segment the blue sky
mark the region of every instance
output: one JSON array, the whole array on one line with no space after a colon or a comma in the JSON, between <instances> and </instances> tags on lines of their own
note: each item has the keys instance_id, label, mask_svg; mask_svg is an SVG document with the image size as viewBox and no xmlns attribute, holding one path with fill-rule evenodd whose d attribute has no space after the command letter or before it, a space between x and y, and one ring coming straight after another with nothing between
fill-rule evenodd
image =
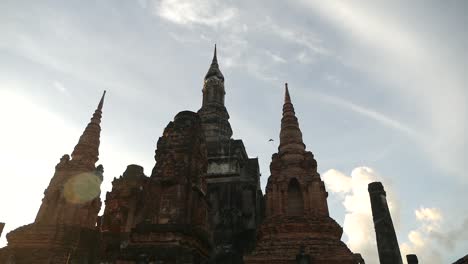
<instances>
[{"instance_id":1,"label":"blue sky","mask_svg":"<svg viewBox=\"0 0 468 264\"><path fill-rule=\"evenodd\" d=\"M148 175L154 165L154 152L157 140L166 125L178 112L186 109L196 111L200 108L202 81L211 61L213 45L217 42L219 63L226 80L226 101L235 138L243 139L249 155L260 159L263 187L268 176L271 156L277 149L284 82L288 82L306 145L314 154L327 187L331 214L344 228L343 239L353 251L362 253L368 263L377 263L373 229L368 208L367 182L380 179L386 187L402 252L416 252L423 263L447 263L467 254L468 241L468 208L460 204L467 199L468 110L467 105L468 35L463 27L467 24L468 5L463 1L337 1L289 0L283 1L157 0L36 1L4 0L0 2L0 117L3 124L0 133L0 218L6 225L0 244L4 246L6 232L33 221L56 164L62 155L71 152L95 108L103 89L108 91L104 108L99 161L105 168L102 198L110 190L112 178L120 176L128 164L141 164Z\"/></svg>"}]
</instances>

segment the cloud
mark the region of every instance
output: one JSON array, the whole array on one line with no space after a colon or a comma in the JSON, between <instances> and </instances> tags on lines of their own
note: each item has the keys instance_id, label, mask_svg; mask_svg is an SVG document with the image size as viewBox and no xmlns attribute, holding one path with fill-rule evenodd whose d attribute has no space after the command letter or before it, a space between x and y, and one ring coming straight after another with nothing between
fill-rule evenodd
<instances>
[{"instance_id":1,"label":"cloud","mask_svg":"<svg viewBox=\"0 0 468 264\"><path fill-rule=\"evenodd\" d=\"M420 232L416 231L410 231L410 233L408 235L409 241L415 245L413 246L420 248L418 247L423 247L425 243L422 236Z\"/></svg>"},{"instance_id":2,"label":"cloud","mask_svg":"<svg viewBox=\"0 0 468 264\"><path fill-rule=\"evenodd\" d=\"M421 207L421 208L415 211L416 218L421 221L433 222L437 222L441 220L442 219L442 215L440 210L437 208L427 208Z\"/></svg>"},{"instance_id":3,"label":"cloud","mask_svg":"<svg viewBox=\"0 0 468 264\"><path fill-rule=\"evenodd\" d=\"M468 241L468 218L465 218L463 222L459 225L454 228L447 230L442 230L436 229L430 230L429 236L435 240L439 244L447 250L451 251L455 249L456 245L463 241Z\"/></svg>"},{"instance_id":4,"label":"cloud","mask_svg":"<svg viewBox=\"0 0 468 264\"><path fill-rule=\"evenodd\" d=\"M461 223L452 228L447 228L448 224L444 222L444 215L439 208L430 208L421 206L420 208L414 211L418 226L418 227L408 233L408 240L401 244L401 251L403 255L410 254L416 254L421 261L425 263L443 263L442 258L442 253L453 252L453 251L458 243L468 240L468 218L466 218Z\"/></svg>"},{"instance_id":5,"label":"cloud","mask_svg":"<svg viewBox=\"0 0 468 264\"><path fill-rule=\"evenodd\" d=\"M335 169L331 169L325 172L322 177L326 185L327 190L340 195L346 211L343 227L344 234L347 238L347 244L353 252L360 253L368 263L378 263L378 259L376 241L369 196L367 188L369 183L376 181L382 181L382 177L377 174L372 168L366 167L358 167L353 169L350 176L347 175ZM389 186L385 186L387 193L387 201L392 215L393 223L399 223L399 209L397 201Z\"/></svg>"},{"instance_id":6,"label":"cloud","mask_svg":"<svg viewBox=\"0 0 468 264\"><path fill-rule=\"evenodd\" d=\"M420 140L423 136L418 133L414 130L405 124L395 119L389 117L384 114L372 109L361 106L345 100L338 97L321 94L316 94L322 101L344 108L376 121L385 126L399 131L405 133L413 139Z\"/></svg>"},{"instance_id":7,"label":"cloud","mask_svg":"<svg viewBox=\"0 0 468 264\"><path fill-rule=\"evenodd\" d=\"M329 21L342 28L349 34L353 35L353 37L386 49L399 56L403 54L411 56L413 55L418 56L422 53L421 47L415 38L413 34L397 23L383 14L377 12L363 2L353 2L334 0L327 1L309 0L302 1L313 10L326 17Z\"/></svg>"},{"instance_id":8,"label":"cloud","mask_svg":"<svg viewBox=\"0 0 468 264\"><path fill-rule=\"evenodd\" d=\"M302 51L298 53L295 58L296 58L296 60L303 64L309 64L313 62L314 62L314 60L312 56L307 52L306 51Z\"/></svg>"},{"instance_id":9,"label":"cloud","mask_svg":"<svg viewBox=\"0 0 468 264\"><path fill-rule=\"evenodd\" d=\"M65 93L66 91L66 89L64 85L62 85L64 84L58 81L54 81L53 84L54 87L60 92Z\"/></svg>"},{"instance_id":10,"label":"cloud","mask_svg":"<svg viewBox=\"0 0 468 264\"><path fill-rule=\"evenodd\" d=\"M171 22L181 25L201 25L215 27L225 23L236 17L238 12L237 8L227 6L220 1L216 0L162 0L155 5L157 14L161 17Z\"/></svg>"},{"instance_id":11,"label":"cloud","mask_svg":"<svg viewBox=\"0 0 468 264\"><path fill-rule=\"evenodd\" d=\"M327 185L327 189L335 193L347 193L352 190L352 179L348 176L334 169L329 169L322 177L323 179Z\"/></svg>"},{"instance_id":12,"label":"cloud","mask_svg":"<svg viewBox=\"0 0 468 264\"><path fill-rule=\"evenodd\" d=\"M277 54L274 53L268 50L265 51L265 52L274 62L281 63L285 63L287 62L286 59L285 59Z\"/></svg>"},{"instance_id":13,"label":"cloud","mask_svg":"<svg viewBox=\"0 0 468 264\"><path fill-rule=\"evenodd\" d=\"M443 263L442 258L438 248L434 244L431 238L431 233L439 229L442 216L440 209L436 208L431 208L421 207L414 212L420 226L416 230L411 230L408 234L408 241L401 244L400 247L402 255L404 256L408 254L416 254L421 262L428 263Z\"/></svg>"},{"instance_id":14,"label":"cloud","mask_svg":"<svg viewBox=\"0 0 468 264\"><path fill-rule=\"evenodd\" d=\"M347 46L337 53L345 64L365 73L373 79L385 83L391 87L387 92L400 98L400 102L405 101L417 114L419 133L422 149L434 162L438 167L451 174L460 176L462 180L466 181L465 173L468 168L467 164L461 157L465 157L468 144L466 133L468 126L468 110L466 103L468 96L465 87L466 79L465 75L466 60L455 60L446 54L454 53L458 58L460 54L450 49L453 42L464 41L461 37L455 36L454 41L444 41L442 45L428 36L434 36L434 31L426 27L417 27L418 23L408 23L408 19L414 19L403 15L398 4L369 1L346 1L332 0L328 1L308 0L302 0L302 5L337 29L347 41ZM395 128L408 131L407 127L403 127L394 122L380 118L371 113L367 113ZM426 20L428 16L418 20ZM458 27L454 26L458 33Z\"/></svg>"},{"instance_id":15,"label":"cloud","mask_svg":"<svg viewBox=\"0 0 468 264\"><path fill-rule=\"evenodd\" d=\"M331 55L331 51L324 46L321 39L318 35L314 34L309 30L292 29L291 27L281 26L274 22L270 17L266 17L266 20L262 23L261 27L267 28L269 32L280 38L284 41L296 44L301 46L307 49L309 56L326 55ZM307 56L304 53L303 57Z\"/></svg>"}]
</instances>

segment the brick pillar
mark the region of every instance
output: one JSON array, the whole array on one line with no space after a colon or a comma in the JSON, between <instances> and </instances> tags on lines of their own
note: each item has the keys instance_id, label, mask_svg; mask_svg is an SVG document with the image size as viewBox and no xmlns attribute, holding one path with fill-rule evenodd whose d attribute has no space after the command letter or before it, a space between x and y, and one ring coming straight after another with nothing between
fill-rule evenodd
<instances>
[{"instance_id":1,"label":"brick pillar","mask_svg":"<svg viewBox=\"0 0 468 264\"><path fill-rule=\"evenodd\" d=\"M396 235L386 199L386 193L381 182L373 182L368 185L368 189L370 197L373 219L376 235L377 245L379 256L380 264L403 264Z\"/></svg>"},{"instance_id":2,"label":"brick pillar","mask_svg":"<svg viewBox=\"0 0 468 264\"><path fill-rule=\"evenodd\" d=\"M407 263L410 264L418 264L418 259L416 255L414 254L408 254L410 255L406 255Z\"/></svg>"}]
</instances>

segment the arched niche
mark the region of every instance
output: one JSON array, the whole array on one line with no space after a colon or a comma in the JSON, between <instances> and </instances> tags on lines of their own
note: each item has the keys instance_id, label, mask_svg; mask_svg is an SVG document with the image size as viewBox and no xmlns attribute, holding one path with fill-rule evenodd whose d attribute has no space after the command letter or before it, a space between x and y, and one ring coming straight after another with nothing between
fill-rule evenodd
<instances>
[{"instance_id":1,"label":"arched niche","mask_svg":"<svg viewBox=\"0 0 468 264\"><path fill-rule=\"evenodd\" d=\"M297 179L293 178L294 179L291 179L288 185L287 204L287 206L286 211L287 215L302 215L304 211L304 203L302 194L299 182L298 183Z\"/></svg>"}]
</instances>

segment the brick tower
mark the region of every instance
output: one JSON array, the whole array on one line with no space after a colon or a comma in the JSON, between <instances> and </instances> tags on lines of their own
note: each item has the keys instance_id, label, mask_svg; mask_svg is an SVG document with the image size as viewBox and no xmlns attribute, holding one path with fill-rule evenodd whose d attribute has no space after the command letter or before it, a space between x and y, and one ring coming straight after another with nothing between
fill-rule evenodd
<instances>
[{"instance_id":1,"label":"brick tower","mask_svg":"<svg viewBox=\"0 0 468 264\"><path fill-rule=\"evenodd\" d=\"M206 197L206 182L204 177L206 172L207 162L205 140L199 116L195 112L183 111L175 116L174 121L169 123L165 129L163 135L159 138L155 157L156 163L151 176L143 187L141 201L137 203L136 211L132 213L136 224L130 231L128 242L122 246L116 263L158 263L162 264L183 263L201 264L207 262L211 249L210 233L208 226L208 205ZM140 178L144 177L141 170Z\"/></svg>"},{"instance_id":2,"label":"brick tower","mask_svg":"<svg viewBox=\"0 0 468 264\"><path fill-rule=\"evenodd\" d=\"M141 207L143 207L144 197L143 187L146 186L149 179L144 173L143 167L133 164L127 166L126 170L121 177L112 179L112 191L106 194L105 206L105 210L100 222L101 238L101 248L100 261L106 263L114 263L120 254L120 250L124 248L128 243L130 235L131 229L135 227L136 223L136 215Z\"/></svg>"},{"instance_id":3,"label":"brick tower","mask_svg":"<svg viewBox=\"0 0 468 264\"><path fill-rule=\"evenodd\" d=\"M307 151L302 139L302 135L286 83L283 116L281 122L280 142L278 153L272 154L272 161L270 165L271 175L268 180L266 191L266 216L259 229L257 246L251 255L244 257L245 263L252 264L266 263L283 264L301 263L328 264L354 264L359 262L355 256L340 239L342 234L342 228L329 215L327 200L328 194L317 170L317 163L312 153Z\"/></svg>"},{"instance_id":4,"label":"brick tower","mask_svg":"<svg viewBox=\"0 0 468 264\"><path fill-rule=\"evenodd\" d=\"M0 264L9 261L16 264L51 263L57 264L74 263L94 263L97 252L99 234L96 228L96 222L101 205L100 194L100 186L103 179L103 169L102 165L95 167L99 153L102 109L104 101L105 91L90 122L85 129L71 155L64 155L56 166L54 175L44 193L44 197L34 223L20 227L7 234L8 246L0 251Z\"/></svg>"},{"instance_id":5,"label":"brick tower","mask_svg":"<svg viewBox=\"0 0 468 264\"><path fill-rule=\"evenodd\" d=\"M260 185L260 172L257 158L249 158L242 140L231 138L233 133L229 120L229 115L225 105L225 94L224 77L219 68L215 46L212 62L204 79L202 106L198 112L201 120L206 142L208 165L206 177L208 190L207 194L211 205L209 216L210 227L213 232L213 238L214 248L212 254L212 263L233 264L243 263L243 255L253 250L257 228L262 219L263 209L263 197Z\"/></svg>"}]
</instances>

